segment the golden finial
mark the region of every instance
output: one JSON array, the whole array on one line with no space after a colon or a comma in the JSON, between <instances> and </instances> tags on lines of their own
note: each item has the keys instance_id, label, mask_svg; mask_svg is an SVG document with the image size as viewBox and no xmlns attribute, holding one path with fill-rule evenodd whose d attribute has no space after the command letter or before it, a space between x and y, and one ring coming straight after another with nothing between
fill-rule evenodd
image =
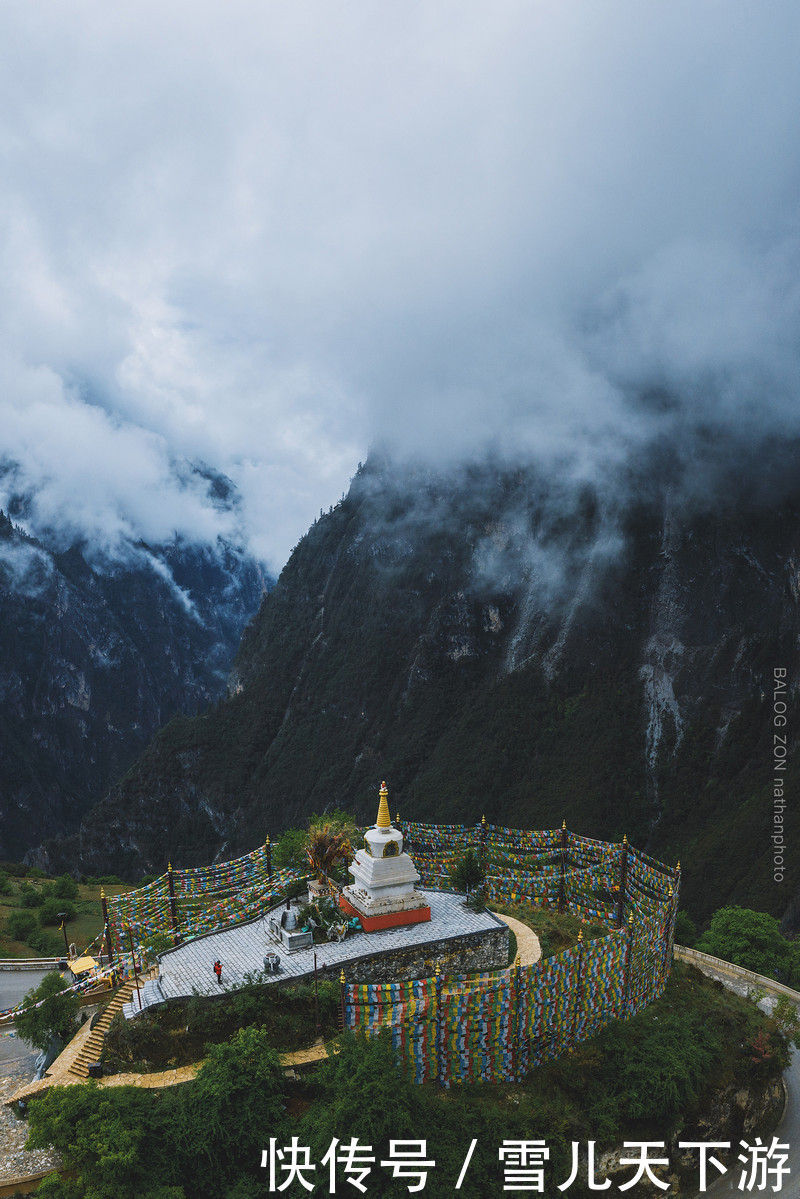
<instances>
[{"instance_id":1,"label":"golden finial","mask_svg":"<svg viewBox=\"0 0 800 1199\"><path fill-rule=\"evenodd\" d=\"M481 824L485 826L486 822L485 813L481 818Z\"/></svg>"},{"instance_id":2,"label":"golden finial","mask_svg":"<svg viewBox=\"0 0 800 1199\"><path fill-rule=\"evenodd\" d=\"M578 934L578 942L579 946L582 943L583 939L583 933L582 928L580 928Z\"/></svg>"},{"instance_id":3,"label":"golden finial","mask_svg":"<svg viewBox=\"0 0 800 1199\"><path fill-rule=\"evenodd\" d=\"M101 899L105 899L105 892L103 887L101 887Z\"/></svg>"},{"instance_id":4,"label":"golden finial","mask_svg":"<svg viewBox=\"0 0 800 1199\"><path fill-rule=\"evenodd\" d=\"M172 861L168 862L168 872L171 873L172 873L172 867L171 862Z\"/></svg>"},{"instance_id":5,"label":"golden finial","mask_svg":"<svg viewBox=\"0 0 800 1199\"><path fill-rule=\"evenodd\" d=\"M521 964L520 959L520 954L518 950L515 957L514 966L515 969L519 969Z\"/></svg>"},{"instance_id":6,"label":"golden finial","mask_svg":"<svg viewBox=\"0 0 800 1199\"><path fill-rule=\"evenodd\" d=\"M343 984L346 982L344 969L342 967L340 974L340 983Z\"/></svg>"},{"instance_id":7,"label":"golden finial","mask_svg":"<svg viewBox=\"0 0 800 1199\"><path fill-rule=\"evenodd\" d=\"M437 977L439 977L441 973L441 967L439 962L437 960L435 967L435 973Z\"/></svg>"},{"instance_id":8,"label":"golden finial","mask_svg":"<svg viewBox=\"0 0 800 1199\"><path fill-rule=\"evenodd\" d=\"M677 871L680 872L681 870L681 865L680 860L678 860L677 865Z\"/></svg>"},{"instance_id":9,"label":"golden finial","mask_svg":"<svg viewBox=\"0 0 800 1199\"><path fill-rule=\"evenodd\" d=\"M564 818L562 821L562 831L566 831L566 822Z\"/></svg>"},{"instance_id":10,"label":"golden finial","mask_svg":"<svg viewBox=\"0 0 800 1199\"><path fill-rule=\"evenodd\" d=\"M631 927L633 926L634 920L633 913L631 912L629 916L628 922Z\"/></svg>"},{"instance_id":11,"label":"golden finial","mask_svg":"<svg viewBox=\"0 0 800 1199\"><path fill-rule=\"evenodd\" d=\"M623 845L627 846L628 843L626 834L623 834Z\"/></svg>"},{"instance_id":12,"label":"golden finial","mask_svg":"<svg viewBox=\"0 0 800 1199\"><path fill-rule=\"evenodd\" d=\"M388 791L385 780L381 786L379 793L380 798L376 826L379 830L388 830L391 826L391 821L388 804Z\"/></svg>"},{"instance_id":13,"label":"golden finial","mask_svg":"<svg viewBox=\"0 0 800 1199\"><path fill-rule=\"evenodd\" d=\"M270 846L271 843L269 833L268 835L267 833L265 842L266 846Z\"/></svg>"},{"instance_id":14,"label":"golden finial","mask_svg":"<svg viewBox=\"0 0 800 1199\"><path fill-rule=\"evenodd\" d=\"M671 883L670 883L668 891L670 899L671 898L673 897L673 889Z\"/></svg>"},{"instance_id":15,"label":"golden finial","mask_svg":"<svg viewBox=\"0 0 800 1199\"><path fill-rule=\"evenodd\" d=\"M396 824L400 824L400 819L399 812L397 812L396 815L395 820Z\"/></svg>"}]
</instances>

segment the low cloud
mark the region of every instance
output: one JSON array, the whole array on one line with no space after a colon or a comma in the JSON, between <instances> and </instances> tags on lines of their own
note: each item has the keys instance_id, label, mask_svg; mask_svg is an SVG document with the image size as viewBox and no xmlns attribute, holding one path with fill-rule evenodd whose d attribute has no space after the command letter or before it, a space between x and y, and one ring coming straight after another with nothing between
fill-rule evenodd
<instances>
[{"instance_id":1,"label":"low cloud","mask_svg":"<svg viewBox=\"0 0 800 1199\"><path fill-rule=\"evenodd\" d=\"M41 3L7 8L0 18L5 103L0 121L0 336L1 506L27 495L26 525L114 545L236 535L276 570L319 509L336 500L371 444L398 457L448 467L492 453L506 464L522 460L575 492L591 484L611 512L623 501L636 463L671 457L682 494L707 503L719 472L707 466L722 441L725 461L753 456L753 445L800 436L800 178L800 79L796 67L800 12L793 0L768 5L579 0L576 5L505 0L490 11L476 0L284 6L234 0L223 9L205 0L164 4ZM239 507L224 510L191 463L227 473L240 491Z\"/></svg>"}]
</instances>

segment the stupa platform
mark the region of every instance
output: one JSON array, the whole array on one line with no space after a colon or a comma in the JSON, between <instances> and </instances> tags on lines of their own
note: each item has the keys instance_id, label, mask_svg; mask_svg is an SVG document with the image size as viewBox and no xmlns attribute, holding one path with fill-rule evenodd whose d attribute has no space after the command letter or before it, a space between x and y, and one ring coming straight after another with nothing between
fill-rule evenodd
<instances>
[{"instance_id":1,"label":"stupa platform","mask_svg":"<svg viewBox=\"0 0 800 1199\"><path fill-rule=\"evenodd\" d=\"M464 905L464 896L447 892L423 891L424 898L431 911L431 921L372 932L350 933L344 941L324 944L286 954L268 930L269 911L250 922L201 936L159 956L158 988L152 992L152 1003L189 998L195 993L210 996L245 986L247 975L262 974L264 953L277 952L281 958L279 973L263 976L264 986L306 980L313 976L315 952L319 977L338 981L342 968L349 983L400 981L433 976L437 963L444 974L457 974L505 968L508 960L508 926L490 912L475 913ZM218 959L222 964L222 987L217 984L212 965ZM125 1015L136 1016L138 1009L135 997Z\"/></svg>"},{"instance_id":2,"label":"stupa platform","mask_svg":"<svg viewBox=\"0 0 800 1199\"><path fill-rule=\"evenodd\" d=\"M400 908L395 911L388 911L370 916L361 911L349 901L346 895L342 894L339 898L339 906L349 917L355 917L359 919L365 932L373 932L390 928L428 922L432 919L430 906L422 905L412 908Z\"/></svg>"}]
</instances>

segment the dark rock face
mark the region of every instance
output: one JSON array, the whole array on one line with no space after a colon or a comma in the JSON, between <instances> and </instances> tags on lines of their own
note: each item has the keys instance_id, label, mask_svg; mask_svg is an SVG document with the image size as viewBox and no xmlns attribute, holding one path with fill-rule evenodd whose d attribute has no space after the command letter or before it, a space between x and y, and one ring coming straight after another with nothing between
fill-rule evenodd
<instances>
[{"instance_id":1,"label":"dark rock face","mask_svg":"<svg viewBox=\"0 0 800 1199\"><path fill-rule=\"evenodd\" d=\"M371 822L380 779L389 779L392 809L408 819L472 822L479 818L517 828L568 825L586 835L630 841L666 861L683 861L683 898L696 918L729 901L783 915L797 887L788 865L782 883L774 881L772 847L775 732L787 736L785 794L797 793L797 727L774 728L774 673L784 669L789 698L797 695L800 579L800 492L782 491L780 503L727 501L692 513L669 499L669 487L644 489L647 498L612 511L589 493L556 497L525 470L500 470L488 464L451 477L393 471L377 460L358 472L347 498L306 534L244 635L228 700L215 712L167 726L128 776L83 823L76 853L87 872L100 866L130 873L162 870L168 857L184 866L238 853L325 806L344 806ZM785 832L789 845L797 819L787 804Z\"/></svg>"},{"instance_id":2,"label":"dark rock face","mask_svg":"<svg viewBox=\"0 0 800 1199\"><path fill-rule=\"evenodd\" d=\"M0 738L3 767L0 776L0 859L16 860L41 841L43 832L60 837L77 829L80 819L143 750L159 727L177 712L199 712L221 695L243 626L259 603L264 584L257 565L232 546L137 548L126 561L91 567L77 546L58 554L28 537L0 513Z\"/></svg>"}]
</instances>

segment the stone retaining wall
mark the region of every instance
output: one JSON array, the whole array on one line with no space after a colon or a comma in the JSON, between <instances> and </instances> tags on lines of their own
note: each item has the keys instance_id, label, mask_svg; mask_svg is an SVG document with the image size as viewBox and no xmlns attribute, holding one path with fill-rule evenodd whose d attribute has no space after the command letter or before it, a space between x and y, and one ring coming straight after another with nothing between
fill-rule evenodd
<instances>
[{"instance_id":1,"label":"stone retaining wall","mask_svg":"<svg viewBox=\"0 0 800 1199\"><path fill-rule=\"evenodd\" d=\"M434 941L395 951L385 951L369 957L360 957L343 965L348 983L404 982L429 977L435 974L437 963L442 974L453 975L505 969L508 963L509 945L508 927L499 925L497 929L450 938L445 941Z\"/></svg>"}]
</instances>

